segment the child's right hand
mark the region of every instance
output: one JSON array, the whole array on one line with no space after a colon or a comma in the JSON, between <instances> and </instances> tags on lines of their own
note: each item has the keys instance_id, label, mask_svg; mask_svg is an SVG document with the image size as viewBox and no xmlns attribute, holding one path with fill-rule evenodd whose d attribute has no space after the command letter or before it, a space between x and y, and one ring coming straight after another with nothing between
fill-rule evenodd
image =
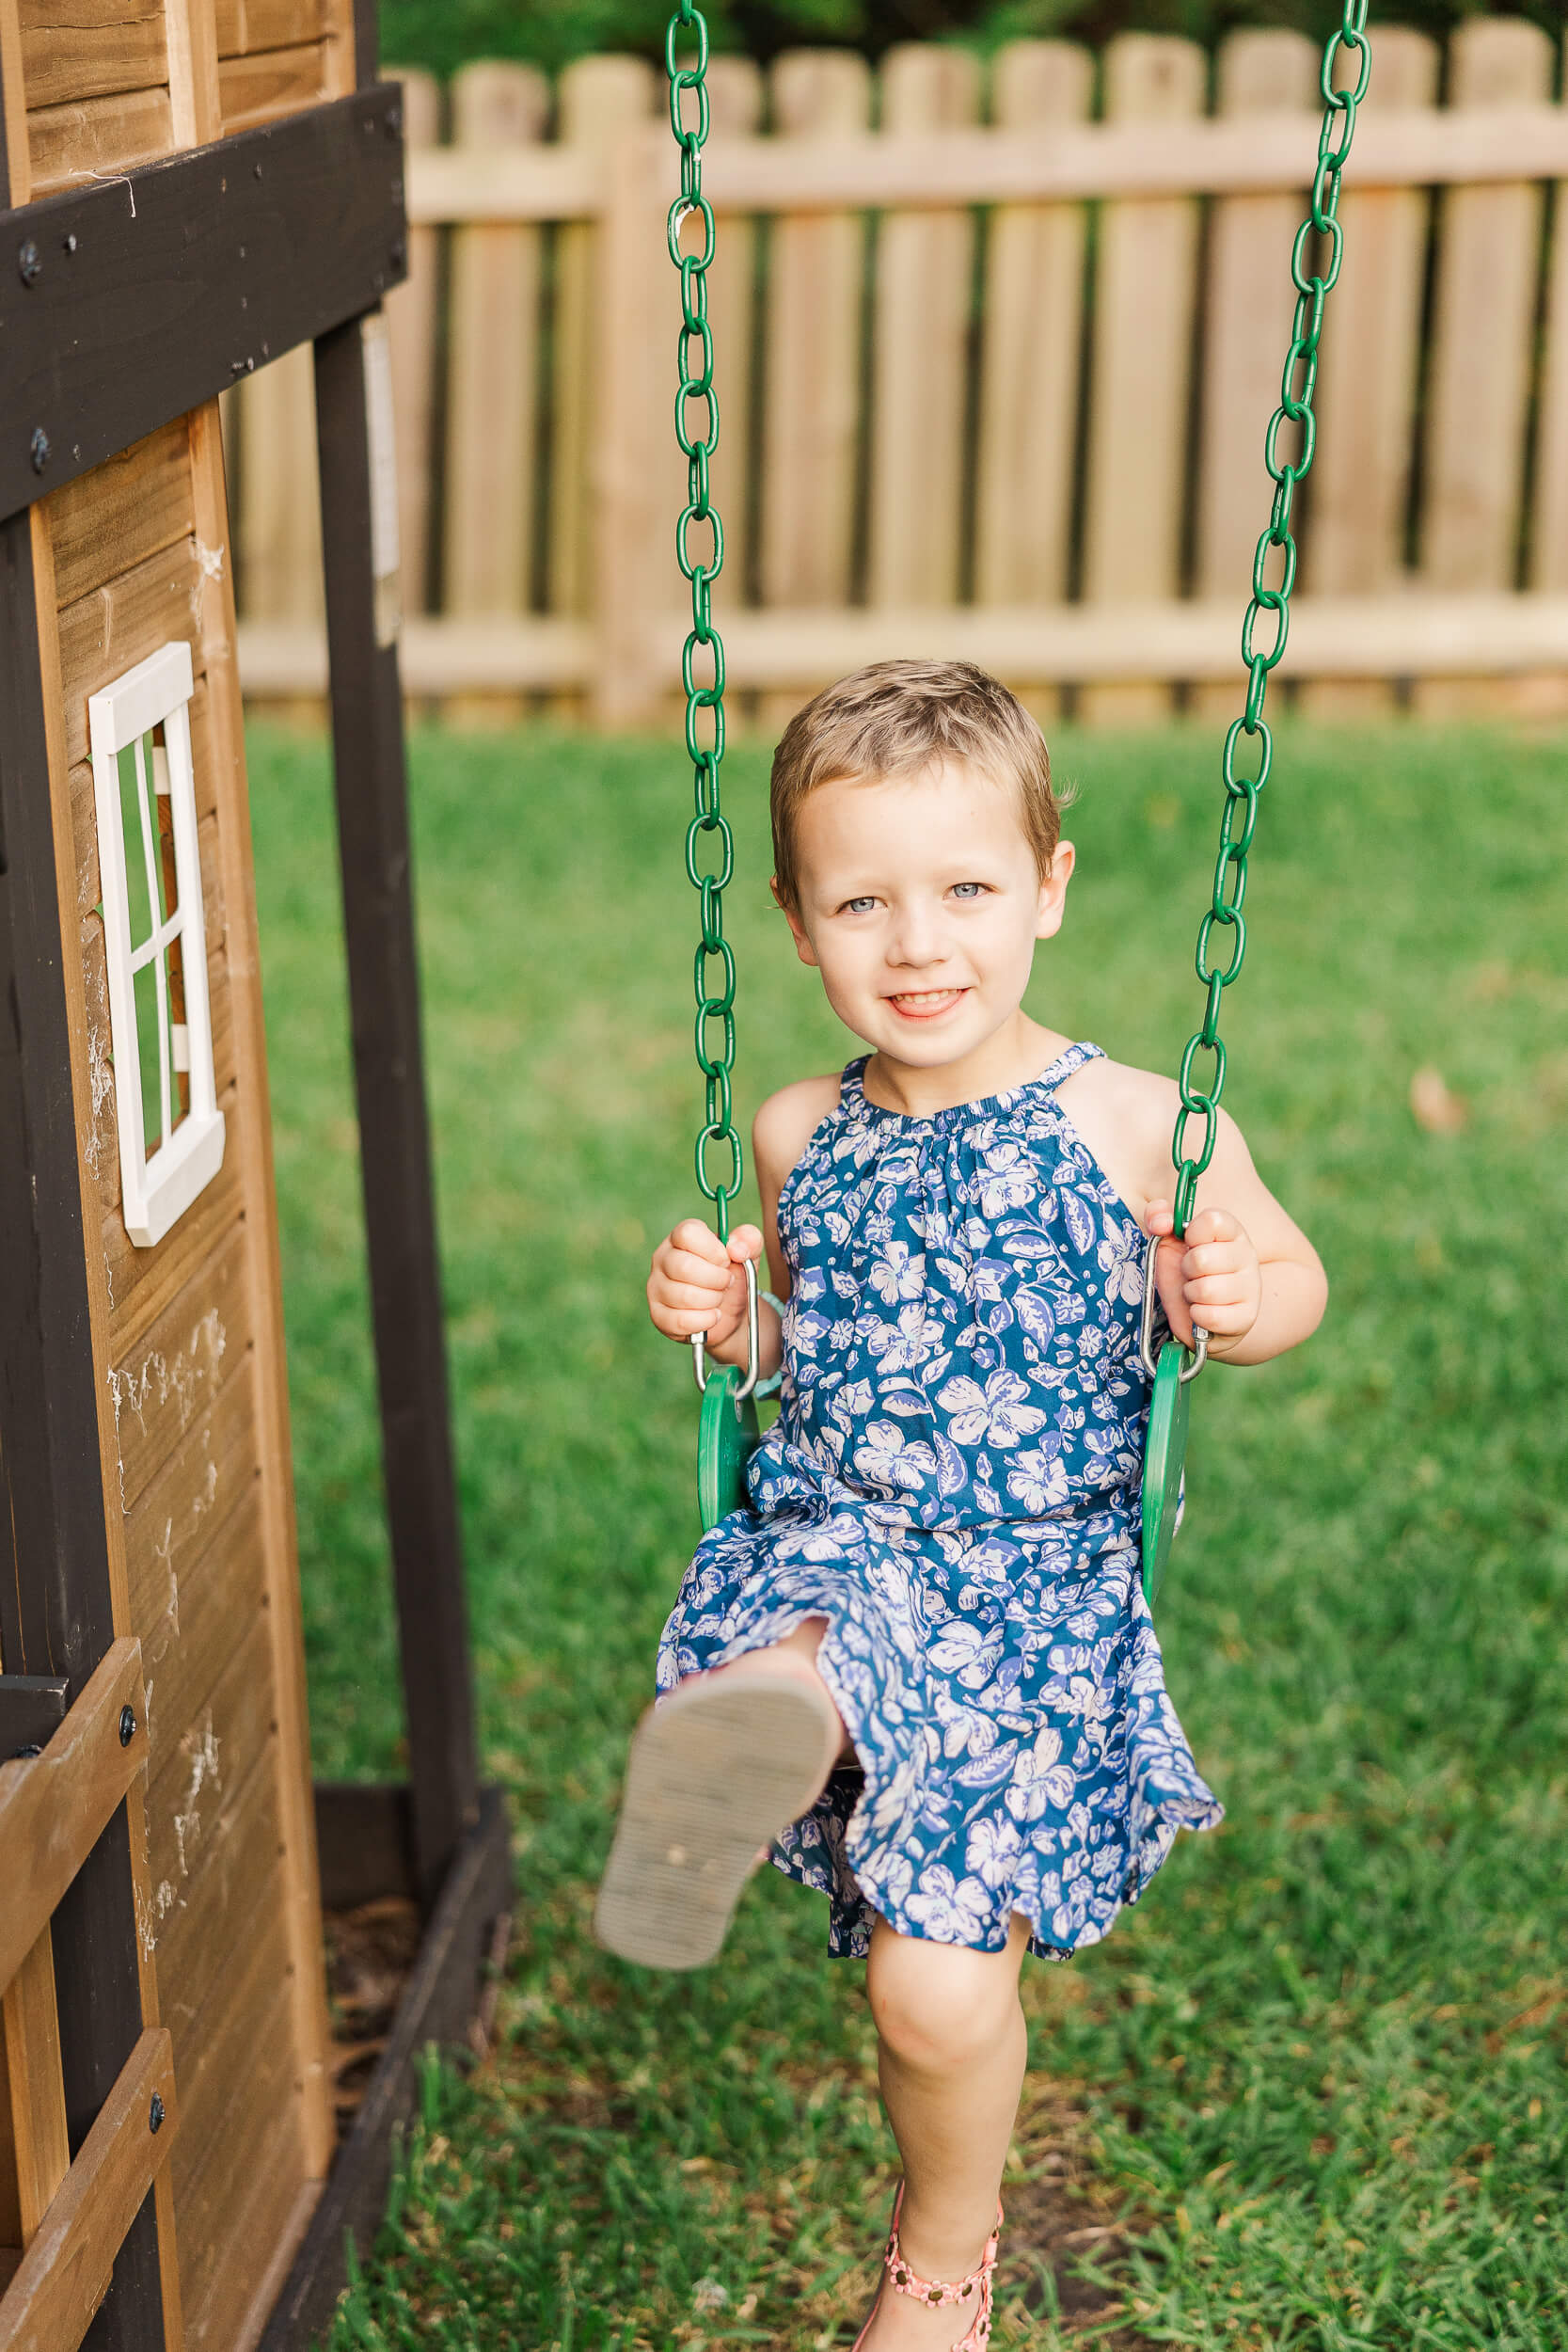
<instances>
[{"instance_id":1,"label":"child's right hand","mask_svg":"<svg viewBox=\"0 0 1568 2352\"><path fill-rule=\"evenodd\" d=\"M699 1218L684 1219L656 1249L646 1288L650 1313L657 1329L673 1340L687 1341L700 1331L709 1351L724 1361L727 1343L745 1323L747 1299L745 1262L762 1258L763 1235L757 1227L744 1224L731 1232L727 1246Z\"/></svg>"}]
</instances>

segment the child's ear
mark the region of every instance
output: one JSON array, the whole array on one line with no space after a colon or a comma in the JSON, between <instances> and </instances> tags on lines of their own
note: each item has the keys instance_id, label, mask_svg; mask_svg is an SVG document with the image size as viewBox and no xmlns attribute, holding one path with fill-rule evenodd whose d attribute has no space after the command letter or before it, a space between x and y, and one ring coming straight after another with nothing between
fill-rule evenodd
<instances>
[{"instance_id":1,"label":"child's ear","mask_svg":"<svg viewBox=\"0 0 1568 2352\"><path fill-rule=\"evenodd\" d=\"M1076 864L1075 847L1070 841L1059 840L1053 852L1049 875L1040 879L1036 936L1042 939L1053 936L1059 930L1062 922L1066 891Z\"/></svg>"},{"instance_id":2,"label":"child's ear","mask_svg":"<svg viewBox=\"0 0 1568 2352\"><path fill-rule=\"evenodd\" d=\"M796 946L798 956L802 962L815 967L818 961L809 940L798 911L783 895L777 875L770 878L770 887L775 902L785 915Z\"/></svg>"}]
</instances>

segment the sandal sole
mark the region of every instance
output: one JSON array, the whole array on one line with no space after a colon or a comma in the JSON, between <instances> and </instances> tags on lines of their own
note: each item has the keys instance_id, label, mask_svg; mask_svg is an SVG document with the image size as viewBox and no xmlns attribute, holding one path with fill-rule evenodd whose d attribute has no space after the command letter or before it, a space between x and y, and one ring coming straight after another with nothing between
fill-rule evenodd
<instances>
[{"instance_id":1,"label":"sandal sole","mask_svg":"<svg viewBox=\"0 0 1568 2352\"><path fill-rule=\"evenodd\" d=\"M600 1945L625 1959L673 1971L698 1967L717 1957L741 1891L764 1848L810 1805L823 1784L823 1747L838 1732L837 1718L825 1695L772 1677L725 1675L721 1680L693 1682L648 1710L633 1738L619 1823L595 1907L594 1932Z\"/></svg>"}]
</instances>

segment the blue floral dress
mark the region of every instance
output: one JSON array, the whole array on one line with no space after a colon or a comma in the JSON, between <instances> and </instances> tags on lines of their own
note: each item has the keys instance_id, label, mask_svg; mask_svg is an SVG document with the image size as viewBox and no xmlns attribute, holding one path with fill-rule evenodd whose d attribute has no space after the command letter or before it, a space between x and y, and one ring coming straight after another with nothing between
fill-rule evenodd
<instances>
[{"instance_id":1,"label":"blue floral dress","mask_svg":"<svg viewBox=\"0 0 1568 2352\"><path fill-rule=\"evenodd\" d=\"M863 1955L876 1913L904 1934L989 1950L1005 1946L1014 1912L1029 1918L1034 1951L1058 1959L1100 1939L1164 1860L1179 1828L1209 1829L1223 1812L1199 1774L1164 1686L1160 1646L1141 1589L1138 1528L1148 1384L1137 1354L1144 1242L1134 1219L1056 1103L1057 1087L1101 1049L1080 1043L1029 1085L918 1120L867 1103L858 1059L783 1189L777 1221L792 1288L784 1321L782 1413L749 1465L750 1503L706 1535L686 1575L659 1650L659 1689L776 1642L809 1616L828 1621L816 1660L859 1758L779 1841L778 1866L832 1899L831 1950Z\"/></svg>"}]
</instances>

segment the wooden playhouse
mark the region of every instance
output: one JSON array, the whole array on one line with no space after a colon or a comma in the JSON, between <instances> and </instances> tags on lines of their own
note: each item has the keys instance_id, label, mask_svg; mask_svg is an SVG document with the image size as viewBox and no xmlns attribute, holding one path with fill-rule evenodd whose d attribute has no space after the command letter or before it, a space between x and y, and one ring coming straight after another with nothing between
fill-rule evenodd
<instances>
[{"instance_id":1,"label":"wooden playhouse","mask_svg":"<svg viewBox=\"0 0 1568 2352\"><path fill-rule=\"evenodd\" d=\"M477 1788L421 1073L401 730L393 464L380 295L405 269L400 93L376 82L373 0L0 0L0 2346L6 2352L283 2347L323 2324L342 2278L344 2231L373 2230L419 2046L462 2030L506 1886L506 1837L496 1798ZM338 796L372 1296L411 1767L406 1789L310 1786L266 1071L217 394L301 342L314 343ZM351 2137L335 2150L322 1911L395 1893L419 1902L424 1940Z\"/></svg>"}]
</instances>

